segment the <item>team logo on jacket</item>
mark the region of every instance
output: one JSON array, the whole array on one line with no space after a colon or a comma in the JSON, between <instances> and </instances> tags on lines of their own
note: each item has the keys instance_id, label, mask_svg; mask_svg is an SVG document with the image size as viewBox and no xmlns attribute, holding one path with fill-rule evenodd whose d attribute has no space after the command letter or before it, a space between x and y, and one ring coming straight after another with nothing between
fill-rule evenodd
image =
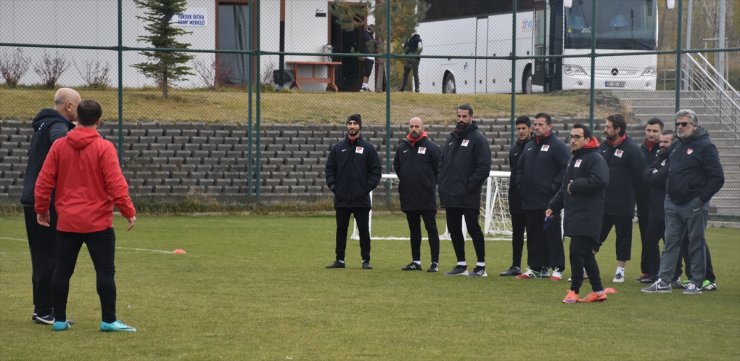
<instances>
[{"instance_id":1,"label":"team logo on jacket","mask_svg":"<svg viewBox=\"0 0 740 361\"><path fill-rule=\"evenodd\" d=\"M541 149L541 151L546 152L549 150L549 145L545 144L547 145L543 145Z\"/></svg>"},{"instance_id":2,"label":"team logo on jacket","mask_svg":"<svg viewBox=\"0 0 740 361\"><path fill-rule=\"evenodd\" d=\"M661 162L661 166L663 166L663 168L666 164L666 160L665 159Z\"/></svg>"},{"instance_id":3,"label":"team logo on jacket","mask_svg":"<svg viewBox=\"0 0 740 361\"><path fill-rule=\"evenodd\" d=\"M419 147L418 150L418 154L425 154L426 152L426 148L424 147Z\"/></svg>"},{"instance_id":4,"label":"team logo on jacket","mask_svg":"<svg viewBox=\"0 0 740 361\"><path fill-rule=\"evenodd\" d=\"M463 147L467 147L469 143L469 140L468 139L464 139L461 144Z\"/></svg>"},{"instance_id":5,"label":"team logo on jacket","mask_svg":"<svg viewBox=\"0 0 740 361\"><path fill-rule=\"evenodd\" d=\"M621 158L624 152L620 149L616 149L614 155L620 158Z\"/></svg>"},{"instance_id":6,"label":"team logo on jacket","mask_svg":"<svg viewBox=\"0 0 740 361\"><path fill-rule=\"evenodd\" d=\"M577 159L575 162L574 167L579 168L582 162L582 160L581 159Z\"/></svg>"},{"instance_id":7,"label":"team logo on jacket","mask_svg":"<svg viewBox=\"0 0 740 361\"><path fill-rule=\"evenodd\" d=\"M359 154L363 154L364 148L362 147L356 147L355 153Z\"/></svg>"},{"instance_id":8,"label":"team logo on jacket","mask_svg":"<svg viewBox=\"0 0 740 361\"><path fill-rule=\"evenodd\" d=\"M688 148L687 150L687 154L689 155L693 153L693 149L692 148Z\"/></svg>"}]
</instances>

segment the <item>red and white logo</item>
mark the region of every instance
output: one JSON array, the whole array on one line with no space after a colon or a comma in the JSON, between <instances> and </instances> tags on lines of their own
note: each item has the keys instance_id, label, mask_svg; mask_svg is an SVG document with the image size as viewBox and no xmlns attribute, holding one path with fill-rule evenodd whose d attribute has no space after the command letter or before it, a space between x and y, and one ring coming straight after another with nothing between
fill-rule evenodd
<instances>
[{"instance_id":1,"label":"red and white logo","mask_svg":"<svg viewBox=\"0 0 740 361\"><path fill-rule=\"evenodd\" d=\"M624 152L620 149L616 149L614 155L620 158L621 158Z\"/></svg>"},{"instance_id":2,"label":"red and white logo","mask_svg":"<svg viewBox=\"0 0 740 361\"><path fill-rule=\"evenodd\" d=\"M364 148L362 147L356 147L355 153L359 154L363 154Z\"/></svg>"},{"instance_id":3,"label":"red and white logo","mask_svg":"<svg viewBox=\"0 0 740 361\"><path fill-rule=\"evenodd\" d=\"M545 144L547 145L543 145L541 149L541 151L546 152L549 150L549 145Z\"/></svg>"},{"instance_id":4,"label":"red and white logo","mask_svg":"<svg viewBox=\"0 0 740 361\"><path fill-rule=\"evenodd\" d=\"M461 144L463 147L467 147L469 143L469 140L468 139L464 139Z\"/></svg>"},{"instance_id":5,"label":"red and white logo","mask_svg":"<svg viewBox=\"0 0 740 361\"><path fill-rule=\"evenodd\" d=\"M687 154L689 155L693 153L693 149L692 148L688 148L687 150Z\"/></svg>"},{"instance_id":6,"label":"red and white logo","mask_svg":"<svg viewBox=\"0 0 740 361\"><path fill-rule=\"evenodd\" d=\"M579 168L582 162L582 160L581 159L577 159L575 162L574 167Z\"/></svg>"},{"instance_id":7,"label":"red and white logo","mask_svg":"<svg viewBox=\"0 0 740 361\"><path fill-rule=\"evenodd\" d=\"M418 154L425 154L426 152L426 148L424 147L419 147L418 150Z\"/></svg>"}]
</instances>

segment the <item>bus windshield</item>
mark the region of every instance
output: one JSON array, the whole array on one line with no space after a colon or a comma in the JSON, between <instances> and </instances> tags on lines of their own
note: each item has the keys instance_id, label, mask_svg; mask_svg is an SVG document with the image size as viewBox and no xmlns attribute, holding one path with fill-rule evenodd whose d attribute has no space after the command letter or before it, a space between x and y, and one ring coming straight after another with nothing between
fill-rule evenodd
<instances>
[{"instance_id":1,"label":"bus windshield","mask_svg":"<svg viewBox=\"0 0 740 361\"><path fill-rule=\"evenodd\" d=\"M656 27L657 9L656 0L631 0L609 1L597 1L596 19L592 19L592 9L594 0L574 0L571 8L565 8L565 37L564 48L569 49L590 49L592 32L595 24L596 44L596 49L645 50L655 50L657 46Z\"/></svg>"}]
</instances>

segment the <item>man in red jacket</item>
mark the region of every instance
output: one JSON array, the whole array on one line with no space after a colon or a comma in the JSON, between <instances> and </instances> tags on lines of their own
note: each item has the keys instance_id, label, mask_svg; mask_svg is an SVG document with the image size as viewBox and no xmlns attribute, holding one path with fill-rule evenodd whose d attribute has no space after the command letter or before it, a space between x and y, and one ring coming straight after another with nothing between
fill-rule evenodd
<instances>
[{"instance_id":1,"label":"man in red jacket","mask_svg":"<svg viewBox=\"0 0 740 361\"><path fill-rule=\"evenodd\" d=\"M53 299L55 319L52 327L54 331L62 331L71 328L66 316L69 281L74 271L77 257L83 243L87 245L88 251L95 266L98 292L102 311L101 331L114 331L133 332L137 330L116 319L116 287L114 277L115 234L112 227L113 219L113 205L117 206L129 223L129 231L134 225L136 212L128 193L128 185L122 174L114 145L101 137L97 130L102 112L100 104L92 100L84 100L77 107L79 125L65 137L53 143L35 185L35 208L38 223L43 226L50 227L50 216L49 212L51 193L55 191L55 205L58 216L57 222L58 244L56 259L56 268L52 281Z\"/></svg>"}]
</instances>

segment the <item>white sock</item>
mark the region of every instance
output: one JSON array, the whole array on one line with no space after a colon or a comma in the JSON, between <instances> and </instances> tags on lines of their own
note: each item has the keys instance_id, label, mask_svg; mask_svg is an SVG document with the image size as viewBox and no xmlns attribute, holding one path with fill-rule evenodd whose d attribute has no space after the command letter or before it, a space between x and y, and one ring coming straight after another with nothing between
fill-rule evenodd
<instances>
[{"instance_id":1,"label":"white sock","mask_svg":"<svg viewBox=\"0 0 740 361\"><path fill-rule=\"evenodd\" d=\"M460 266L467 266L467 265L466 261L460 261L462 262L457 262L457 265Z\"/></svg>"},{"instance_id":2,"label":"white sock","mask_svg":"<svg viewBox=\"0 0 740 361\"><path fill-rule=\"evenodd\" d=\"M419 260L413 260L413 264L414 263L418 265L421 265L421 261Z\"/></svg>"},{"instance_id":3,"label":"white sock","mask_svg":"<svg viewBox=\"0 0 740 361\"><path fill-rule=\"evenodd\" d=\"M486 266L485 262L477 262L476 266L480 267L484 267Z\"/></svg>"},{"instance_id":4,"label":"white sock","mask_svg":"<svg viewBox=\"0 0 740 361\"><path fill-rule=\"evenodd\" d=\"M623 267L617 267L616 269L616 273L624 274L625 270L625 268Z\"/></svg>"},{"instance_id":5,"label":"white sock","mask_svg":"<svg viewBox=\"0 0 740 361\"><path fill-rule=\"evenodd\" d=\"M368 84L367 83L363 83L362 86L362 88L368 88Z\"/></svg>"}]
</instances>

